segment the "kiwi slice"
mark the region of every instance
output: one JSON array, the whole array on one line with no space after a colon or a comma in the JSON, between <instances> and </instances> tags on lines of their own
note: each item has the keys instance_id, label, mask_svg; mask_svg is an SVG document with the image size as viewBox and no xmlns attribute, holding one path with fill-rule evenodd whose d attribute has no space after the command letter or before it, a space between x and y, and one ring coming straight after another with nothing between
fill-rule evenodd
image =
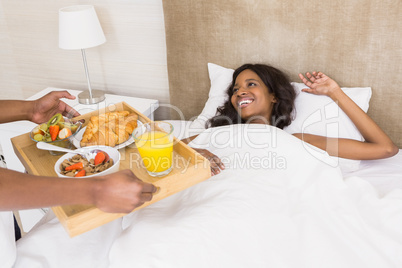
<instances>
[{"instance_id":1,"label":"kiwi slice","mask_svg":"<svg viewBox=\"0 0 402 268\"><path fill-rule=\"evenodd\" d=\"M47 123L48 128L50 126L56 125L60 122L64 122L64 118L63 118L62 114L58 113L59 114L55 114Z\"/></svg>"},{"instance_id":2,"label":"kiwi slice","mask_svg":"<svg viewBox=\"0 0 402 268\"><path fill-rule=\"evenodd\" d=\"M58 124L60 128L61 129L66 128L70 129L72 133L75 133L78 127L78 125L72 123L66 122L59 122Z\"/></svg>"},{"instance_id":3,"label":"kiwi slice","mask_svg":"<svg viewBox=\"0 0 402 268\"><path fill-rule=\"evenodd\" d=\"M60 130L66 127L69 128L69 123L65 122L58 122L58 124L60 128Z\"/></svg>"}]
</instances>

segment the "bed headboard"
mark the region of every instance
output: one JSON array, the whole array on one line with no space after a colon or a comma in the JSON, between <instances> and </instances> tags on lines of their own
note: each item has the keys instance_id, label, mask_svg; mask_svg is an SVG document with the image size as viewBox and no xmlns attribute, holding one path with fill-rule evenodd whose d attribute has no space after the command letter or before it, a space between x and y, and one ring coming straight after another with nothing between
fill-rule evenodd
<instances>
[{"instance_id":1,"label":"bed headboard","mask_svg":"<svg viewBox=\"0 0 402 268\"><path fill-rule=\"evenodd\" d=\"M171 103L179 108L188 120L200 113L207 99L210 86L207 67L209 62L233 69L245 63L268 63L286 72L293 81L299 81L297 76L299 72L318 70L325 72L332 77L343 87L372 86L373 93L370 103L369 114L391 137L398 146L402 149L402 123L399 119L402 113L402 89L398 82L402 77L402 2L398 0L372 1L357 0L353 1L337 1L329 0L300 2L289 0L280 1L268 0L229 0L225 1L207 0L164 0L163 5L166 31L168 72ZM177 113L173 112L171 116L177 119Z\"/></svg>"}]
</instances>

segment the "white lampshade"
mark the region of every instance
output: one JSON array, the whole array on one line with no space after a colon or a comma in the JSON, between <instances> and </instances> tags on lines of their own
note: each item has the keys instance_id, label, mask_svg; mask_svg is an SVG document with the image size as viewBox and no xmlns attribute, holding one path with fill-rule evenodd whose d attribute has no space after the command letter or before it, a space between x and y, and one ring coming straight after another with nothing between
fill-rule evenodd
<instances>
[{"instance_id":1,"label":"white lampshade","mask_svg":"<svg viewBox=\"0 0 402 268\"><path fill-rule=\"evenodd\" d=\"M77 5L59 9L59 47L63 49L84 49L97 46L103 44L106 40L93 5Z\"/></svg>"}]
</instances>

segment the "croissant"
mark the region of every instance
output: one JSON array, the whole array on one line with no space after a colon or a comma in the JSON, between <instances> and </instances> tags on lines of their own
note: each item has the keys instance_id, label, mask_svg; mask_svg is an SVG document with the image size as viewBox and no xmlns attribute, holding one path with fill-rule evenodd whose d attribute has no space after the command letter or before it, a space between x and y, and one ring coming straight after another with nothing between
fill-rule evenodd
<instances>
[{"instance_id":1,"label":"croissant","mask_svg":"<svg viewBox=\"0 0 402 268\"><path fill-rule=\"evenodd\" d=\"M80 143L81 147L93 145L104 145L113 147L124 142L128 140L131 134L137 126L138 115L131 113L127 111L122 111L118 112L113 112L102 114L98 116L92 116L89 121Z\"/></svg>"}]
</instances>

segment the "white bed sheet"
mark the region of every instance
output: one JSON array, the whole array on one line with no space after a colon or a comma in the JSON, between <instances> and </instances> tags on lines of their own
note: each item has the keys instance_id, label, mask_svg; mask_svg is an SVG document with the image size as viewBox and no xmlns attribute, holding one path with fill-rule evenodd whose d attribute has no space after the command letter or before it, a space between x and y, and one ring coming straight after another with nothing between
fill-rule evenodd
<instances>
[{"instance_id":1,"label":"white bed sheet","mask_svg":"<svg viewBox=\"0 0 402 268\"><path fill-rule=\"evenodd\" d=\"M394 189L398 188L402 190L402 150L399 150L398 154L390 158L378 160L365 160L360 163L358 170L351 172L346 172L343 174L345 178L352 176L357 176L369 182L374 186L380 196L384 196Z\"/></svg>"},{"instance_id":2,"label":"white bed sheet","mask_svg":"<svg viewBox=\"0 0 402 268\"><path fill-rule=\"evenodd\" d=\"M381 197L382 196L397 188L402 189L402 149L400 149L398 154L390 158L377 160L362 160L356 168L351 169L347 168L341 169L342 173L345 178L353 176L357 176L371 183L376 189ZM181 139L204 132L202 128L191 128L192 121L176 120L166 120L174 126L174 136Z\"/></svg>"},{"instance_id":3,"label":"white bed sheet","mask_svg":"<svg viewBox=\"0 0 402 268\"><path fill-rule=\"evenodd\" d=\"M327 165L306 152L301 141L281 131L272 139L273 127L265 126L261 136L255 135L250 140L265 144L276 140L276 145L270 144L269 152L285 158L288 165L285 170L278 168L266 168L248 168L234 165L237 155L266 156L267 150L243 147L246 141L242 139L243 125L229 126L235 131L224 131L219 135L214 131L204 133L193 142L198 148L204 145L214 153L228 161L226 170L206 181L74 239L70 239L53 215L49 214L48 219L34 229L17 244L18 255L16 267L206 267L402 267L402 190L393 188L387 183L381 198L378 191L367 181L387 175L382 167L392 167L388 172L395 181L400 173L400 154L391 159L360 162L362 169L346 175L338 168ZM220 147L227 140L240 140L242 147ZM359 173L367 176L368 180L354 176ZM211 140L220 141L211 146Z\"/></svg>"}]
</instances>

